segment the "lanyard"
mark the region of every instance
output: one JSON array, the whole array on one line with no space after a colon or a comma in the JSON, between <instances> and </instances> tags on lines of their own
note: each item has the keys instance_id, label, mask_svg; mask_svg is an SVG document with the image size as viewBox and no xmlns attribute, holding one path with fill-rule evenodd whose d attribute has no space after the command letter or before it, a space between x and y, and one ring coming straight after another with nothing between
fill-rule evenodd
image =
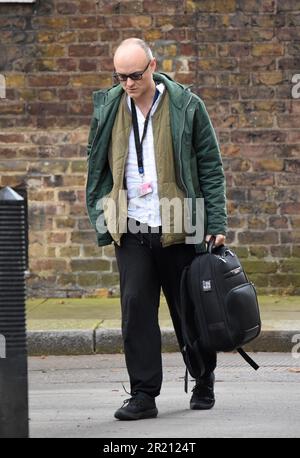
<instances>
[{"instance_id":1,"label":"lanyard","mask_svg":"<svg viewBox=\"0 0 300 458\"><path fill-rule=\"evenodd\" d=\"M136 150L138 166L138 170L140 175L144 175L143 156L143 142L146 135L151 111L153 106L159 95L157 87L155 93L151 107L145 119L144 127L142 137L140 140L137 116L135 104L132 98L131 99L132 121L133 125L134 135Z\"/></svg>"}]
</instances>

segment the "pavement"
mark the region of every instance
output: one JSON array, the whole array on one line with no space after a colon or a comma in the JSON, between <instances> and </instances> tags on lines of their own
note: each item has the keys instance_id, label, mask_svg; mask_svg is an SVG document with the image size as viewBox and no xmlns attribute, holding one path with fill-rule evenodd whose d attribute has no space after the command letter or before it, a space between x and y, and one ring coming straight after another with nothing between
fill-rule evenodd
<instances>
[{"instance_id":1,"label":"pavement","mask_svg":"<svg viewBox=\"0 0 300 458\"><path fill-rule=\"evenodd\" d=\"M199 438L235 437L239 438L274 437L299 438L300 424L300 398L299 393L300 361L300 298L295 296L260 296L259 300L262 323L262 334L245 348L260 367L256 372L235 352L218 354L215 389L216 403L213 409L206 411L194 411L189 408L189 401L194 383L189 376L188 394L184 392L185 367L177 345L166 303L162 297L159 317L163 340L163 383L161 392L156 401L159 413L157 418L130 422L122 422L114 418L114 413L129 396L123 386L130 392L130 387L122 347L119 298L72 298L66 299L40 298L27 300L28 351L29 399L29 433L31 438L102 438L94 443L98 452L105 453L108 449L116 451L121 443L135 445L130 454L151 453L153 445L164 448L167 438L172 438L177 444L180 439L193 438L189 442L195 443L194 453L201 453Z\"/></svg>"},{"instance_id":2,"label":"pavement","mask_svg":"<svg viewBox=\"0 0 300 458\"><path fill-rule=\"evenodd\" d=\"M300 427L300 402L299 389L300 367L300 353L261 353L251 354L261 367L255 372L239 355L231 353L219 353L215 387L216 403L213 409L206 411L189 410L189 401L194 384L190 379L188 395L184 391L183 385L184 367L180 353L163 353L164 379L160 396L155 399L159 413L157 418L130 422L116 420L113 414L129 396L123 389L122 382L129 391L128 377L123 354L103 354L71 356L29 357L29 429L31 438L104 438L93 443L98 454L105 452L105 447L119 444L122 437L122 444L135 443L140 446L149 447L148 443L171 443L165 438L174 438L174 445L181 438L194 438L193 442L197 442L197 438L215 438L224 437L247 438L251 437L294 438L299 437ZM204 446L200 441L196 450L198 457ZM144 438L139 441L133 438Z\"/></svg>"},{"instance_id":3,"label":"pavement","mask_svg":"<svg viewBox=\"0 0 300 458\"><path fill-rule=\"evenodd\" d=\"M120 301L119 297L93 297L91 298L38 298L28 299L26 304L28 341L28 352L29 356L54 355L85 355L122 353L123 349L121 331L121 322ZM300 296L276 296L271 295L267 296L258 296L262 323L262 330L260 336L244 347L246 351L265 352L291 352L300 340ZM159 313L159 319L162 335L162 352L175 352L179 350L165 299L162 295Z\"/></svg>"}]
</instances>

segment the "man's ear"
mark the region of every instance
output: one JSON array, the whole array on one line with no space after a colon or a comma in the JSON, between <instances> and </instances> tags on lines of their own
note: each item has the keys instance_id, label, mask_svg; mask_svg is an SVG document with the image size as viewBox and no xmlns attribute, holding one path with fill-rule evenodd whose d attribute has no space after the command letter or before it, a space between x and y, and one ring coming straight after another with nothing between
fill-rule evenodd
<instances>
[{"instance_id":1,"label":"man's ear","mask_svg":"<svg viewBox=\"0 0 300 458\"><path fill-rule=\"evenodd\" d=\"M150 63L150 67L152 72L155 72L157 67L157 63L156 58L153 58Z\"/></svg>"}]
</instances>

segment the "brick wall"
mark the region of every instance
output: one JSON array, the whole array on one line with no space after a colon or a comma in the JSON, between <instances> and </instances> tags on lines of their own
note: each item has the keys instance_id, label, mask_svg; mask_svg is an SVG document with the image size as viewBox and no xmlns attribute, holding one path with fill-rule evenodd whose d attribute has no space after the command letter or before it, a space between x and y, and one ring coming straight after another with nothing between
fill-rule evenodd
<instances>
[{"instance_id":1,"label":"brick wall","mask_svg":"<svg viewBox=\"0 0 300 458\"><path fill-rule=\"evenodd\" d=\"M300 175L300 100L291 97L292 76L300 72L300 0L253 0L151 1L75 0L70 1L48 0L25 5L0 4L0 71L5 77L7 86L6 99L0 99L0 186L27 186L29 200L30 246L30 275L28 279L29 295L74 296L95 293L119 284L112 246L98 248L86 214L84 191L86 172L85 152L91 111L91 91L111 84L112 53L120 40L133 35L143 38L151 44L159 64L159 68L184 83L193 84L193 88L205 101L221 142L228 187L229 232L228 241L242 257L247 271L262 292L300 293Z\"/></svg>"}]
</instances>

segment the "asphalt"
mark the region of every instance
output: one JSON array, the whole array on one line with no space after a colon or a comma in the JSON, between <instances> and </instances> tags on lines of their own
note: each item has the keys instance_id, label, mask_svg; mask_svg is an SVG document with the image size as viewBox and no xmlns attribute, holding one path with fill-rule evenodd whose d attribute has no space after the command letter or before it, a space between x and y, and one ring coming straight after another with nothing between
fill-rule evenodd
<instances>
[{"instance_id":1,"label":"asphalt","mask_svg":"<svg viewBox=\"0 0 300 458\"><path fill-rule=\"evenodd\" d=\"M300 413L299 379L300 372L298 355L289 353L261 353L251 354L261 367L255 372L239 355L228 353L218 354L215 389L216 403L213 409L205 411L190 410L189 402L194 384L190 379L187 395L183 388L184 365L180 353L163 353L163 371L164 375L161 393L156 399L158 418L129 422L119 421L114 418L114 413L129 396L123 389L122 382L129 391L128 376L123 355L119 354L106 355L29 357L29 429L31 438L104 438L95 443L97 455L104 452L106 446L119 444L120 437L123 444L136 443L132 438L144 438L144 449L151 454L151 443L171 443L164 438L174 438L176 443L179 438L195 438L194 443L199 438L235 437L239 438L260 437L299 437ZM203 449L202 441L194 452L198 457ZM84 443L85 452L88 444Z\"/></svg>"},{"instance_id":2,"label":"asphalt","mask_svg":"<svg viewBox=\"0 0 300 458\"><path fill-rule=\"evenodd\" d=\"M121 330L120 298L116 297L109 298L100 296L89 298L38 298L28 299L26 306L27 318L28 356L57 355L89 355L123 353ZM298 349L297 345L300 340L300 296L272 296L259 296L259 301L262 324L262 330L260 336L245 346L245 350L257 352L294 352ZM178 347L166 302L162 296L159 314L159 319L162 336L162 352L178 352Z\"/></svg>"}]
</instances>

